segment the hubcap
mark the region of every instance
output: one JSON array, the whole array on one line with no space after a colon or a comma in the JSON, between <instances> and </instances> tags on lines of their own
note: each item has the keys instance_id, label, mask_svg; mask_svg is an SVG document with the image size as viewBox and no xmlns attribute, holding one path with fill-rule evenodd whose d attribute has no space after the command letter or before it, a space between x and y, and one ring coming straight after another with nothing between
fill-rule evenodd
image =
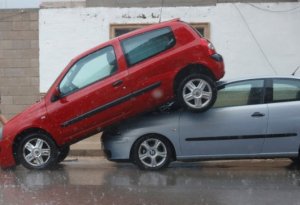
<instances>
[{"instance_id":1,"label":"hubcap","mask_svg":"<svg viewBox=\"0 0 300 205\"><path fill-rule=\"evenodd\" d=\"M208 105L212 98L212 89L210 85L205 80L201 79L192 79L186 83L183 89L183 98L186 104L191 107L194 108L198 108L196 109L202 108Z\"/></svg>"},{"instance_id":2,"label":"hubcap","mask_svg":"<svg viewBox=\"0 0 300 205\"><path fill-rule=\"evenodd\" d=\"M141 144L138 151L138 156L141 162L145 165L149 167L157 167L161 165L166 161L167 157L167 151L166 147L164 143L158 139L151 138L146 140L142 143Z\"/></svg>"},{"instance_id":3,"label":"hubcap","mask_svg":"<svg viewBox=\"0 0 300 205\"><path fill-rule=\"evenodd\" d=\"M35 138L28 141L23 148L23 156L26 162L31 165L35 167L45 165L43 164L47 163L50 158L51 152L49 144L46 141L39 138Z\"/></svg>"}]
</instances>

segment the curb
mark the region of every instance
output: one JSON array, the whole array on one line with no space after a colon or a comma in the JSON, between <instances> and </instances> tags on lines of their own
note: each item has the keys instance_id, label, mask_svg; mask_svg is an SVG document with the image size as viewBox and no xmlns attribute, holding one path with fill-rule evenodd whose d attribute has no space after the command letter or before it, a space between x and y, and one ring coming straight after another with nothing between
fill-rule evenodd
<instances>
[{"instance_id":1,"label":"curb","mask_svg":"<svg viewBox=\"0 0 300 205\"><path fill-rule=\"evenodd\" d=\"M103 150L85 150L77 149L75 150L70 150L69 155L70 156L83 156L81 157L90 156L104 156L104 154Z\"/></svg>"}]
</instances>

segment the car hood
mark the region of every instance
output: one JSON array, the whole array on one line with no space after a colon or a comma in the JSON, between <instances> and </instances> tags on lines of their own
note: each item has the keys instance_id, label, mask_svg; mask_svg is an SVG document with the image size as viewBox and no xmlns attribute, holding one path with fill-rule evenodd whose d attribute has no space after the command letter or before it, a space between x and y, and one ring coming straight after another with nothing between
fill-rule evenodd
<instances>
[{"instance_id":1,"label":"car hood","mask_svg":"<svg viewBox=\"0 0 300 205\"><path fill-rule=\"evenodd\" d=\"M177 112L167 113L149 113L134 117L121 122L117 125L110 127L105 130L107 132L112 132L119 133L117 132L123 133L132 131L137 130L149 130L153 129L153 132L158 129L162 127L172 126L177 127L178 125L178 121L180 113L180 111L175 111Z\"/></svg>"}]
</instances>

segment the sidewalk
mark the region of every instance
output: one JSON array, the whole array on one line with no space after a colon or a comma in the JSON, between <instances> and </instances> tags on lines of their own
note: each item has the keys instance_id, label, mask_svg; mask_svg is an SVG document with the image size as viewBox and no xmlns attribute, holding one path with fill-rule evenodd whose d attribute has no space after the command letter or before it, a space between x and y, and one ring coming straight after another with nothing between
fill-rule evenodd
<instances>
[{"instance_id":1,"label":"sidewalk","mask_svg":"<svg viewBox=\"0 0 300 205\"><path fill-rule=\"evenodd\" d=\"M100 133L79 142L75 144L71 145L70 150L69 156L103 156L103 152L101 146L100 138L102 133Z\"/></svg>"}]
</instances>

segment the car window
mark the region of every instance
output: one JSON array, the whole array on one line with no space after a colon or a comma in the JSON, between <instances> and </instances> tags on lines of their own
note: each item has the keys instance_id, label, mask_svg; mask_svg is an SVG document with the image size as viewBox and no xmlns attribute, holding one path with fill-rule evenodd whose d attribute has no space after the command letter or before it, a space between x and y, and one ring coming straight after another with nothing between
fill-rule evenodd
<instances>
[{"instance_id":1,"label":"car window","mask_svg":"<svg viewBox=\"0 0 300 205\"><path fill-rule=\"evenodd\" d=\"M218 91L218 95L215 105L214 103L214 107L221 107L238 106L249 105L258 104L262 103L263 87L263 80L250 80L248 81L244 81L235 83L231 83L226 85Z\"/></svg>"},{"instance_id":2,"label":"car window","mask_svg":"<svg viewBox=\"0 0 300 205\"><path fill-rule=\"evenodd\" d=\"M274 79L273 82L273 102L277 102L290 101L300 100L300 82L297 80L279 79Z\"/></svg>"},{"instance_id":3,"label":"car window","mask_svg":"<svg viewBox=\"0 0 300 205\"><path fill-rule=\"evenodd\" d=\"M76 62L70 69L60 84L59 88L62 95L66 95L77 90L87 86L95 82L105 78L113 74L117 71L117 64L115 54L112 46L108 46L85 57Z\"/></svg>"},{"instance_id":4,"label":"car window","mask_svg":"<svg viewBox=\"0 0 300 205\"><path fill-rule=\"evenodd\" d=\"M131 66L137 63L157 54L172 47L175 43L175 38L170 28L162 28L164 29L160 29L152 31L126 39L121 42L122 46L128 65Z\"/></svg>"}]
</instances>

